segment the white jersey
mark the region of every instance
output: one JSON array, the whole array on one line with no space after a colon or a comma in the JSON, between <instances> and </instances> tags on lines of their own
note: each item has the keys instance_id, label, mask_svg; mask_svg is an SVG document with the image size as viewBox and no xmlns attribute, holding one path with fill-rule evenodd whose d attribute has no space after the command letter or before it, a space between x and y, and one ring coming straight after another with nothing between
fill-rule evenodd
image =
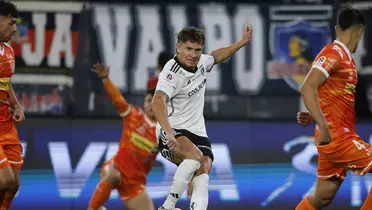
<instances>
[{"instance_id":1,"label":"white jersey","mask_svg":"<svg viewBox=\"0 0 372 210\"><path fill-rule=\"evenodd\" d=\"M157 86L155 92L161 92L167 96L168 100L167 107L168 105L168 116L170 124L173 129L184 129L196 135L206 137L207 135L203 113L204 109L205 94L206 84L208 72L210 72L214 64L214 58L210 55L202 54L196 69L193 71L186 70L176 57L168 61L159 75ZM160 126L158 123L157 130L157 135L159 134Z\"/></svg>"}]
</instances>

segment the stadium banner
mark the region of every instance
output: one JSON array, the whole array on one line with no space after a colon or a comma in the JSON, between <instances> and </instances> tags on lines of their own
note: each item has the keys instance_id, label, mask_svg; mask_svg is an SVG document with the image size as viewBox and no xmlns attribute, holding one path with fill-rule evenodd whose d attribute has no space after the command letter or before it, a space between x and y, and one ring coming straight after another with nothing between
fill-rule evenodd
<instances>
[{"instance_id":1,"label":"stadium banner","mask_svg":"<svg viewBox=\"0 0 372 210\"><path fill-rule=\"evenodd\" d=\"M75 60L78 36L77 30L79 14L82 9L82 4L77 4L71 3L67 5L56 4L45 2L22 1L24 2L15 2L20 11L20 16L17 21L17 27L18 31L9 43L14 49L16 60L16 67L12 82L19 96L19 100L27 114L42 115L64 115L69 105L71 96L70 92L73 85L72 73L71 73ZM63 107L56 111L55 107ZM32 101L32 106L28 104ZM54 105L49 104L54 102ZM43 102L46 100L50 102Z\"/></svg>"},{"instance_id":2,"label":"stadium banner","mask_svg":"<svg viewBox=\"0 0 372 210\"><path fill-rule=\"evenodd\" d=\"M218 47L226 46L240 39L243 24L248 23L254 27L254 38L247 47L225 63L215 67L208 80L205 109L207 118L225 119L254 118L267 119L271 118L284 119L292 118L297 111L303 109L298 92L298 88L308 70L309 62L324 44L331 41L334 36L333 26L335 22L334 17L338 10L338 5L299 5L297 1L286 1L286 5L233 3L197 4L163 4L92 4L25 1L16 2L21 12L21 17L18 23L19 32L11 42L16 54L16 72L12 81L21 88L25 85L33 85L34 89L46 93L52 86L71 94L60 94L65 97L61 106L66 107L58 114L64 114L71 106L74 115L91 116L114 116L116 113L104 92L100 81L90 70L93 63L103 62L111 66L111 78L130 102L141 106L148 76L154 72L158 53L164 50L174 55L175 45L175 35L183 26L192 25L203 28L206 36L205 54ZM371 31L368 25L355 58L359 72L360 85L358 90L357 113L360 117L372 117L372 88L371 84L372 63L371 42L366 41ZM372 15L371 2L353 4L365 13L368 20ZM54 111L33 111L28 113L43 115Z\"/></svg>"},{"instance_id":3,"label":"stadium banner","mask_svg":"<svg viewBox=\"0 0 372 210\"><path fill-rule=\"evenodd\" d=\"M251 24L254 29L254 37L245 49L240 51L225 63L215 66L208 79L206 103L206 117L238 119L239 118L276 118L280 119L291 118L300 110L304 110L298 91L301 84L310 68L311 62L322 47L333 40L335 36L334 30L335 18L339 7L335 5L303 5L233 4L217 4L163 4L159 5L137 4L93 4L86 8L86 16L81 24L86 34L80 37L79 48L85 49L79 55L74 71L79 72L75 78L74 103L77 113L84 115L106 116L116 114L104 92L100 81L94 73L90 72L90 65L97 62L103 62L111 67L111 78L132 104L141 105L148 78L157 66L157 55L164 50L171 54L175 54L176 33L185 26L192 25L203 29L206 35L205 54L215 49L226 46L239 40L244 24ZM371 80L372 54L370 44L366 40L372 30L368 28L357 52L354 57L360 72L361 84L367 92L360 90L359 101L371 101L371 88L367 85ZM371 109L362 102L357 113L364 117L371 117ZM355 3L367 15L367 19L372 15L371 3ZM90 81L86 86L88 77Z\"/></svg>"},{"instance_id":4,"label":"stadium banner","mask_svg":"<svg viewBox=\"0 0 372 210\"><path fill-rule=\"evenodd\" d=\"M288 122L263 123L259 122L225 122L207 121L207 128L215 156L209 187L210 196L209 209L217 210L228 209L294 209L297 203L311 191L316 178L316 164L317 152L312 137L314 126L304 127ZM14 203L14 210L23 209L26 203L29 209L46 209L65 210L86 209L91 195L100 178L99 169L104 162L114 155L118 147L118 142L121 135L122 125L120 120L61 120L33 119L25 122L19 129L20 138L23 143L25 163L21 176L22 185ZM329 209L359 209L371 186L372 175L361 177L349 173L340 190L333 204ZM172 178L176 168L158 154L156 165L148 176L147 190L157 206L161 205L172 182ZM371 141L371 122L355 126L364 140ZM122 209L122 203L117 193L113 192L106 206L110 209ZM184 195L179 204L180 209L188 209L189 202Z\"/></svg>"}]
</instances>

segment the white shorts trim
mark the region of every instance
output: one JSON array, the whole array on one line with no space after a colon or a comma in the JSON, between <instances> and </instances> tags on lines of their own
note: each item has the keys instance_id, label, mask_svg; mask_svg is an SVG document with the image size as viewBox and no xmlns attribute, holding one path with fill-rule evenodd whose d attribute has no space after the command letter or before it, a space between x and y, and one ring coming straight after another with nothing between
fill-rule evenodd
<instances>
[{"instance_id":1,"label":"white shorts trim","mask_svg":"<svg viewBox=\"0 0 372 210\"><path fill-rule=\"evenodd\" d=\"M326 178L330 178L334 176L342 179L345 179L345 177L340 175L337 173L331 175L327 175L321 176L322 175L317 175L318 178L324 178L322 179Z\"/></svg>"},{"instance_id":2,"label":"white shorts trim","mask_svg":"<svg viewBox=\"0 0 372 210\"><path fill-rule=\"evenodd\" d=\"M368 173L368 169L372 166L372 160L363 170L363 171L359 174L363 176L364 175L367 173Z\"/></svg>"},{"instance_id":3,"label":"white shorts trim","mask_svg":"<svg viewBox=\"0 0 372 210\"><path fill-rule=\"evenodd\" d=\"M9 163L17 165L21 164L25 161L22 160L17 162L18 161L10 161L9 159Z\"/></svg>"},{"instance_id":4,"label":"white shorts trim","mask_svg":"<svg viewBox=\"0 0 372 210\"><path fill-rule=\"evenodd\" d=\"M9 159L5 158L1 160L0 163L1 164L8 160Z\"/></svg>"}]
</instances>

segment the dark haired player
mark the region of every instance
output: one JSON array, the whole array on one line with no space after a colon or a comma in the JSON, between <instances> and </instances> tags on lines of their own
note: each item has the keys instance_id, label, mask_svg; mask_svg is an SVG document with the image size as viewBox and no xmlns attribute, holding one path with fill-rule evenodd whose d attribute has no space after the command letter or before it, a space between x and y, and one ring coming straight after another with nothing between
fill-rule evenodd
<instances>
[{"instance_id":1,"label":"dark haired player","mask_svg":"<svg viewBox=\"0 0 372 210\"><path fill-rule=\"evenodd\" d=\"M309 113L300 112L297 117L300 124L307 125L311 123L314 119L316 123L315 136L315 141L319 155L318 158L318 165L317 180L314 193L308 196L297 206L296 210L317 210L322 209L330 204L334 198L345 177L348 170L362 176L371 171L372 165L372 146L361 140L354 127L356 120L354 104L355 98L355 89L358 80L355 63L351 55L356 51L358 44L362 37L366 21L361 12L350 7L341 10L338 16L338 23L336 26L336 40L332 43L325 46L315 59L311 70L308 74L300 90L304 103L309 111ZM363 210L372 209L372 195L370 194L367 198L362 208Z\"/></svg>"},{"instance_id":2,"label":"dark haired player","mask_svg":"<svg viewBox=\"0 0 372 210\"><path fill-rule=\"evenodd\" d=\"M227 47L215 50L210 55L202 54L205 38L204 34L200 29L193 27L187 27L178 32L176 54L174 58L168 61L159 75L159 79L152 103L153 110L158 123L157 130L157 134L159 149L163 157L178 165L173 182L165 202L159 209L171 210L175 209L176 204L191 179L193 184L193 191L190 204L190 208L194 210L206 210L208 205L208 191L209 175L212 166L213 156L211 145L206 132L205 123L203 114L206 82L210 71L214 65L222 62L231 56L241 48L245 46L252 37L252 28L247 25L244 27L242 39L234 44Z\"/></svg>"},{"instance_id":3,"label":"dark haired player","mask_svg":"<svg viewBox=\"0 0 372 210\"><path fill-rule=\"evenodd\" d=\"M109 68L101 64L97 64L93 66L93 70L102 80L103 85L107 93L118 112L125 122L123 126L123 130L118 151L115 156L105 163L101 171L101 180L98 184L89 203L89 210L99 210L106 209L102 206L108 199L112 190L117 189L121 199L129 210L150 210L154 209L154 205L145 188L147 175L155 163L155 159L158 152L155 132L156 123L154 115L151 107L151 103L154 92L155 86L151 86L144 99L144 109L130 105L121 94L117 87L113 84L109 78Z\"/></svg>"},{"instance_id":4,"label":"dark haired player","mask_svg":"<svg viewBox=\"0 0 372 210\"><path fill-rule=\"evenodd\" d=\"M23 121L25 117L11 84L11 78L14 73L15 67L15 59L13 49L8 45L6 43L11 40L17 29L16 24L16 19L18 16L18 11L15 5L8 1L0 0L0 206L0 210L6 210L10 208L15 195L19 188L20 183L19 179L21 166L23 165L22 148L14 122L19 123ZM9 108L13 108L13 115L10 113Z\"/></svg>"}]
</instances>

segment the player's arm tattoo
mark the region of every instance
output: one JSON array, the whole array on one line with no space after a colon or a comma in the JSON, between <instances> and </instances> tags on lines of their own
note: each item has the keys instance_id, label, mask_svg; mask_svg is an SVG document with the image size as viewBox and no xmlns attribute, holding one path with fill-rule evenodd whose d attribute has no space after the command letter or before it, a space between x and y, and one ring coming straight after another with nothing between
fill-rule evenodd
<instances>
[{"instance_id":1,"label":"player's arm tattoo","mask_svg":"<svg viewBox=\"0 0 372 210\"><path fill-rule=\"evenodd\" d=\"M239 41L227 47L217 49L211 52L210 55L212 55L214 59L214 64L218 64L223 62L228 58L230 57L236 52L247 44L247 42L245 41Z\"/></svg>"},{"instance_id":2,"label":"player's arm tattoo","mask_svg":"<svg viewBox=\"0 0 372 210\"><path fill-rule=\"evenodd\" d=\"M11 107L16 110L21 110L22 108L18 100L14 90L11 83L9 83L9 102Z\"/></svg>"}]
</instances>

